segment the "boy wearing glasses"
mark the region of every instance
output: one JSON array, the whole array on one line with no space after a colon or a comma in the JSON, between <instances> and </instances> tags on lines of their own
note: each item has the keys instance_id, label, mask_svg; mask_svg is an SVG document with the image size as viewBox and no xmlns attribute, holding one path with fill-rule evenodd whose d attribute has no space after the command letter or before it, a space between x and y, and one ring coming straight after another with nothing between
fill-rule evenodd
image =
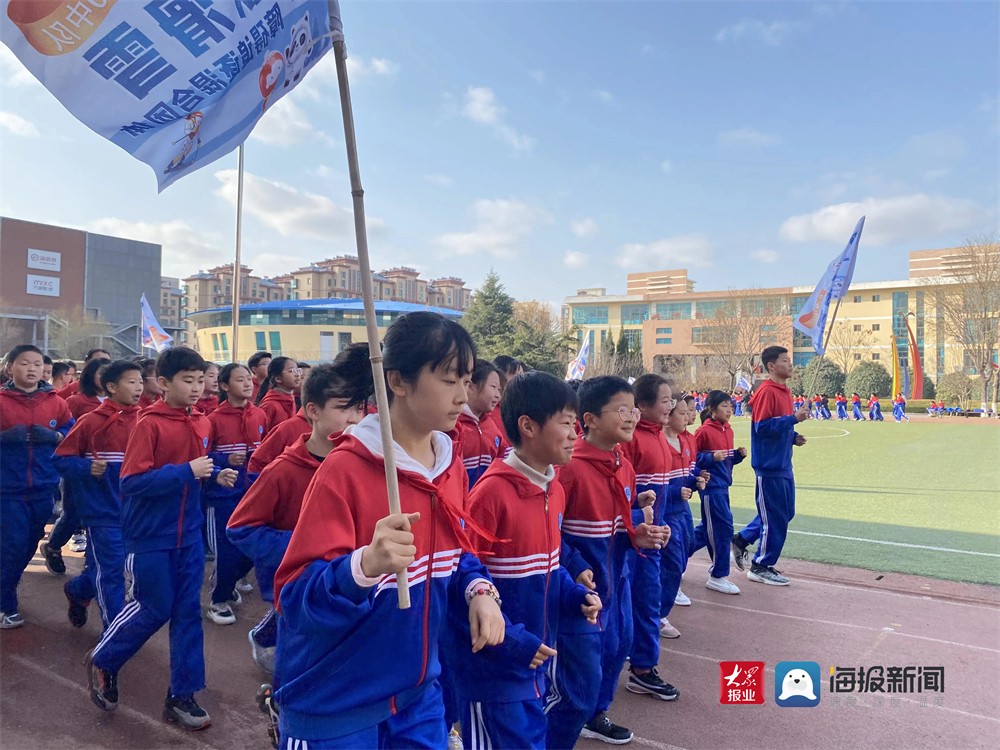
<instances>
[{"instance_id":1,"label":"boy wearing glasses","mask_svg":"<svg viewBox=\"0 0 1000 750\"><path fill-rule=\"evenodd\" d=\"M566 493L566 509L562 524L561 563L576 581L595 591L604 605L596 626L578 617L560 622L559 653L551 673L552 683L546 704L549 726L547 747L572 748L579 736L621 745L633 739L631 730L614 724L607 715L632 639L631 595L626 562L633 546L659 550L667 541L664 529L647 523L641 505L651 505L656 495L650 491L636 498L636 474L618 445L630 441L639 418L631 385L621 377L601 376L582 382L578 392L580 417L585 435L575 442L572 460L560 471L558 478Z\"/></svg>"}]
</instances>

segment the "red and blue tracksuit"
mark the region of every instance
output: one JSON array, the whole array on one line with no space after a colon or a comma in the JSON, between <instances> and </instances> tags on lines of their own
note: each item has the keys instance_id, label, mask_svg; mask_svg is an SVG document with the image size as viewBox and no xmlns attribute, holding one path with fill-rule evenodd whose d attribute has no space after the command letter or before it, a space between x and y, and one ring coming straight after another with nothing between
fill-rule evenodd
<instances>
[{"instance_id":1,"label":"red and blue tracksuit","mask_svg":"<svg viewBox=\"0 0 1000 750\"><path fill-rule=\"evenodd\" d=\"M202 620L200 597L205 558L201 532L204 517L200 498L201 484L194 476L189 462L207 454L210 431L209 419L192 408L175 408L160 400L141 411L127 446L121 471L122 525L126 554L126 577L130 577L131 600L108 627L93 653L94 665L115 673L165 624L170 622L171 695L186 696L205 688Z\"/></svg>"},{"instance_id":2,"label":"red and blue tracksuit","mask_svg":"<svg viewBox=\"0 0 1000 750\"><path fill-rule=\"evenodd\" d=\"M905 415L906 399L902 397L893 398L893 411L892 409L893 416L896 422L900 422L904 420L909 421L909 418Z\"/></svg>"},{"instance_id":3,"label":"red and blue tracksuit","mask_svg":"<svg viewBox=\"0 0 1000 750\"><path fill-rule=\"evenodd\" d=\"M57 444L69 431L74 421L66 402L58 396L48 383L40 383L34 392L21 391L11 380L0 389L0 533L0 612L11 615L18 612L17 587L23 572L31 560L52 512L54 495L60 480L53 456Z\"/></svg>"},{"instance_id":4,"label":"red and blue tracksuit","mask_svg":"<svg viewBox=\"0 0 1000 750\"><path fill-rule=\"evenodd\" d=\"M641 553L630 558L632 607L634 631L630 660L632 666L645 671L659 665L660 655L659 625L661 604L661 549L643 549ZM636 472L636 495L652 490L656 496L653 506L653 526L665 526L665 509L678 505L680 486L669 482L672 469L672 456L660 423L640 419L637 425L631 441L620 446ZM633 522L642 522L641 510L637 518L633 509Z\"/></svg>"},{"instance_id":5,"label":"red and blue tracksuit","mask_svg":"<svg viewBox=\"0 0 1000 750\"><path fill-rule=\"evenodd\" d=\"M207 418L211 426L208 455L214 462L213 479L222 469L233 468L239 473L233 488L223 487L215 481L208 481L204 487L208 533L214 543L215 557L215 584L212 594L212 603L223 603L232 599L236 583L248 573L254 562L229 540L226 534L226 527L232 514L255 477L249 473L248 465L253 452L258 448L266 431L267 417L261 409L248 402L242 407L236 407L226 400L210 413ZM230 466L229 457L238 454L245 454L245 461L237 466Z\"/></svg>"},{"instance_id":6,"label":"red and blue tracksuit","mask_svg":"<svg viewBox=\"0 0 1000 750\"><path fill-rule=\"evenodd\" d=\"M250 458L248 468L251 474L259 474L289 446L295 443L300 436L310 434L312 428L301 407L292 418L286 420L270 431L266 432L266 436L258 448Z\"/></svg>"},{"instance_id":7,"label":"red and blue tracksuit","mask_svg":"<svg viewBox=\"0 0 1000 750\"><path fill-rule=\"evenodd\" d=\"M705 489L699 492L701 499L701 523L696 527L693 553L706 546L712 561L710 576L717 578L726 578L730 571L730 558L729 551L734 530L729 494L729 489L732 484L732 467L744 461L744 456L734 449L734 433L729 423L708 418L695 433L698 469L708 470L710 476ZM713 454L717 451L724 451L727 456L721 461L715 461Z\"/></svg>"},{"instance_id":8,"label":"red and blue tracksuit","mask_svg":"<svg viewBox=\"0 0 1000 750\"><path fill-rule=\"evenodd\" d=\"M462 458L468 477L470 490L495 460L504 458L507 446L506 441L493 420L487 419L485 414L477 418L465 404L456 424L458 431L458 442L461 450Z\"/></svg>"},{"instance_id":9,"label":"red and blue tracksuit","mask_svg":"<svg viewBox=\"0 0 1000 750\"><path fill-rule=\"evenodd\" d=\"M401 510L421 517L412 527L417 556L408 569L411 608L399 610L394 574L365 580L360 564L363 548L371 541L376 523L389 512L377 414L368 416L338 443L321 465L307 491L296 527L274 582L279 627L276 664L281 741L298 747L303 740L312 748L370 747L443 748L447 744L443 701L437 679L440 671L438 645L441 630L450 609L466 612L465 594L478 581L489 580L487 571L473 553L462 523L474 529L473 522L461 514L467 492L467 475L450 438L442 433L433 433L436 466L431 471L396 450Z\"/></svg>"},{"instance_id":10,"label":"red and blue tracksuit","mask_svg":"<svg viewBox=\"0 0 1000 750\"><path fill-rule=\"evenodd\" d=\"M695 544L695 531L689 502L681 497L681 490L686 487L693 490L699 473L697 466L697 452L693 436L685 431L678 434L678 449L665 439L671 460L671 468L668 475L668 487L663 519L672 532L668 544L660 551L661 567L661 588L660 617L668 617L680 588L682 577Z\"/></svg>"},{"instance_id":11,"label":"red and blue tracksuit","mask_svg":"<svg viewBox=\"0 0 1000 750\"><path fill-rule=\"evenodd\" d=\"M845 397L841 396L836 396L835 399L837 418L840 421L844 421L848 419L847 410L847 401Z\"/></svg>"},{"instance_id":12,"label":"red and blue tracksuit","mask_svg":"<svg viewBox=\"0 0 1000 750\"><path fill-rule=\"evenodd\" d=\"M752 544L761 539L752 563L765 567L772 567L778 560L786 538L788 526L795 513L795 490L792 466L792 453L798 421L794 415L791 392L788 387L768 379L764 381L751 399L752 412L751 435L751 463L756 475L756 496L757 516L739 533L745 543Z\"/></svg>"},{"instance_id":13,"label":"red and blue tracksuit","mask_svg":"<svg viewBox=\"0 0 1000 750\"><path fill-rule=\"evenodd\" d=\"M79 520L87 530L88 541L83 572L69 581L66 587L67 594L75 601L88 604L93 598L97 598L104 629L108 628L125 605L125 549L122 535L120 473L127 443L138 417L140 407L122 405L108 398L99 408L82 417L55 450L56 466L74 497ZM98 478L91 476L91 467L95 460L108 462L104 474Z\"/></svg>"},{"instance_id":14,"label":"red and blue tracksuit","mask_svg":"<svg viewBox=\"0 0 1000 750\"><path fill-rule=\"evenodd\" d=\"M567 748L574 745L583 726L610 707L622 668L631 649L632 625L630 578L627 562L632 550L635 471L618 448L608 451L596 448L584 439L577 439L571 462L559 469L558 478L566 493L566 512L563 519L561 562L575 582L581 573L589 569L603 606L596 627L580 618L563 620L560 624L558 656L550 661L549 674L552 682L546 702L548 721L548 747Z\"/></svg>"},{"instance_id":15,"label":"red and blue tracksuit","mask_svg":"<svg viewBox=\"0 0 1000 750\"><path fill-rule=\"evenodd\" d=\"M871 396L868 402L869 414L869 421L883 421L883 417L879 400L877 396Z\"/></svg>"},{"instance_id":16,"label":"red and blue tracksuit","mask_svg":"<svg viewBox=\"0 0 1000 750\"><path fill-rule=\"evenodd\" d=\"M854 396L852 399L852 416L854 421L864 421L865 419L862 412L860 397Z\"/></svg>"},{"instance_id":17,"label":"red and blue tracksuit","mask_svg":"<svg viewBox=\"0 0 1000 750\"><path fill-rule=\"evenodd\" d=\"M552 471L543 488L508 462L501 460L492 464L469 495L469 515L480 527L488 529L503 540L491 544L470 533L473 543L490 547L490 552L481 556L502 598L504 614L512 624L506 628L504 643L474 653L463 653L456 663L456 677L466 708L462 716L463 741L467 748L546 748L546 719L542 700L549 690L544 668L530 669L530 663L542 643L556 649L560 618L583 620L580 609L590 590L574 582L567 570L560 566L561 533L559 528L566 506L565 492Z\"/></svg>"},{"instance_id":18,"label":"red and blue tracksuit","mask_svg":"<svg viewBox=\"0 0 1000 750\"><path fill-rule=\"evenodd\" d=\"M266 414L267 424L266 434L268 434L279 425L295 415L296 409L294 394L285 392L271 388L257 406Z\"/></svg>"},{"instance_id":19,"label":"red and blue tracksuit","mask_svg":"<svg viewBox=\"0 0 1000 750\"><path fill-rule=\"evenodd\" d=\"M262 599L274 603L274 578L284 556L300 513L302 502L309 484L321 464L321 459L309 452L306 446L307 435L302 435L263 470L243 497L230 517L226 532L230 541L253 561ZM274 647L278 638L273 607L254 629L254 638L261 647Z\"/></svg>"}]
</instances>

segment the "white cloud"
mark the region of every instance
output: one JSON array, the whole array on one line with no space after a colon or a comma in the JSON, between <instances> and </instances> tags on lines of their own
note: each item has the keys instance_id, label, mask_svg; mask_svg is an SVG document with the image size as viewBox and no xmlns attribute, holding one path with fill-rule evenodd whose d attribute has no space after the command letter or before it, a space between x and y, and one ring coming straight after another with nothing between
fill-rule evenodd
<instances>
[{"instance_id":1,"label":"white cloud","mask_svg":"<svg viewBox=\"0 0 1000 750\"><path fill-rule=\"evenodd\" d=\"M773 146L781 143L781 138L774 134L765 132L752 128L741 128L721 132L717 137L718 143L725 146L739 146L758 147Z\"/></svg>"},{"instance_id":2,"label":"white cloud","mask_svg":"<svg viewBox=\"0 0 1000 750\"><path fill-rule=\"evenodd\" d=\"M450 187L454 182L452 177L442 174L429 174L424 177L425 181L433 185L441 187Z\"/></svg>"},{"instance_id":3,"label":"white cloud","mask_svg":"<svg viewBox=\"0 0 1000 750\"><path fill-rule=\"evenodd\" d=\"M535 145L535 139L530 136L518 132L505 121L505 108L499 104L492 89L488 87L469 87L466 92L464 105L462 109L463 116L472 121L489 127L503 140L518 151L528 151Z\"/></svg>"},{"instance_id":4,"label":"white cloud","mask_svg":"<svg viewBox=\"0 0 1000 750\"><path fill-rule=\"evenodd\" d=\"M0 72L2 72L2 78L0 78L5 85L18 86L31 86L29 85L41 86L40 82L35 78L13 53L5 45L0 45Z\"/></svg>"},{"instance_id":5,"label":"white cloud","mask_svg":"<svg viewBox=\"0 0 1000 750\"><path fill-rule=\"evenodd\" d=\"M0 128L7 131L14 136L31 137L39 137L40 133L35 124L27 120L23 117L15 113L11 112L0 111Z\"/></svg>"},{"instance_id":6,"label":"white cloud","mask_svg":"<svg viewBox=\"0 0 1000 750\"><path fill-rule=\"evenodd\" d=\"M104 217L88 223L85 228L92 232L154 243L162 245L162 274L168 276L186 277L200 270L233 261L235 237L224 237L218 232L205 232L196 229L181 219L162 222L136 222L113 217Z\"/></svg>"},{"instance_id":7,"label":"white cloud","mask_svg":"<svg viewBox=\"0 0 1000 750\"><path fill-rule=\"evenodd\" d=\"M660 164L660 168L663 173L668 174L673 171L673 163L669 160L663 160Z\"/></svg>"},{"instance_id":8,"label":"white cloud","mask_svg":"<svg viewBox=\"0 0 1000 750\"><path fill-rule=\"evenodd\" d=\"M863 201L830 205L810 213L791 217L782 224L779 234L783 239L794 242L809 242L818 241L845 242L862 214L867 217L862 241L875 246L911 241L927 242L932 237L980 230L991 218L993 212L972 200L919 193L889 198L867 198Z\"/></svg>"},{"instance_id":9,"label":"white cloud","mask_svg":"<svg viewBox=\"0 0 1000 750\"><path fill-rule=\"evenodd\" d=\"M762 249L754 251L750 254L753 259L762 263L771 264L775 263L779 260L779 256L777 252L769 249Z\"/></svg>"},{"instance_id":10,"label":"white cloud","mask_svg":"<svg viewBox=\"0 0 1000 750\"><path fill-rule=\"evenodd\" d=\"M596 234L599 228L597 222L592 218L588 217L583 219L572 221L570 224L570 229L577 237L584 238Z\"/></svg>"},{"instance_id":11,"label":"white cloud","mask_svg":"<svg viewBox=\"0 0 1000 750\"><path fill-rule=\"evenodd\" d=\"M309 72L292 93L292 95L313 100L322 100L331 96L336 97L338 89L335 56L331 53L323 57ZM378 78L391 78L396 76L399 71L399 65L385 58L366 58L352 55L347 58L348 75L352 86L360 81Z\"/></svg>"},{"instance_id":12,"label":"white cloud","mask_svg":"<svg viewBox=\"0 0 1000 750\"><path fill-rule=\"evenodd\" d=\"M399 71L399 65L392 61L385 58L381 58L373 57L368 59L358 56L349 56L347 60L348 66L348 74L353 78L358 78L374 76L389 77L395 76Z\"/></svg>"},{"instance_id":13,"label":"white cloud","mask_svg":"<svg viewBox=\"0 0 1000 750\"><path fill-rule=\"evenodd\" d=\"M589 261L589 257L584 253L577 251L566 251L563 261L565 266L576 269L585 267Z\"/></svg>"},{"instance_id":14,"label":"white cloud","mask_svg":"<svg viewBox=\"0 0 1000 750\"><path fill-rule=\"evenodd\" d=\"M353 238L354 234L353 214L351 209L336 204L325 196L299 190L286 184L266 179L247 172L244 175L244 208L245 216L259 221L286 237L312 238L328 241ZM237 188L237 170L216 171L215 176L221 184L215 192L232 206L236 206ZM379 218L368 216L366 220L369 233L377 235L385 232L385 223Z\"/></svg>"},{"instance_id":15,"label":"white cloud","mask_svg":"<svg viewBox=\"0 0 1000 750\"><path fill-rule=\"evenodd\" d=\"M613 94L606 90L601 89L597 89L592 92L592 96L598 101L602 103L609 104L614 102L614 98Z\"/></svg>"},{"instance_id":16,"label":"white cloud","mask_svg":"<svg viewBox=\"0 0 1000 750\"><path fill-rule=\"evenodd\" d=\"M454 254L463 255L490 255L501 258L509 258L518 255L525 240L538 222L550 220L548 214L542 210L514 199L480 199L473 205L472 212L476 225L472 231L447 233L436 238L437 244Z\"/></svg>"},{"instance_id":17,"label":"white cloud","mask_svg":"<svg viewBox=\"0 0 1000 750\"><path fill-rule=\"evenodd\" d=\"M268 110L250 135L250 140L258 141L268 145L284 147L319 141L333 146L334 140L322 130L315 127L311 122L306 112L289 97L285 97Z\"/></svg>"},{"instance_id":18,"label":"white cloud","mask_svg":"<svg viewBox=\"0 0 1000 750\"><path fill-rule=\"evenodd\" d=\"M746 20L720 29L715 36L715 41L721 43L735 41L745 38L758 41L768 46L777 46L792 33L800 31L806 28L805 24L789 21L774 21L769 23L758 20Z\"/></svg>"},{"instance_id":19,"label":"white cloud","mask_svg":"<svg viewBox=\"0 0 1000 750\"><path fill-rule=\"evenodd\" d=\"M711 243L700 233L670 237L647 243L634 243L621 246L617 253L616 263L626 269L663 270L690 267L705 267L711 265L715 250Z\"/></svg>"}]
</instances>

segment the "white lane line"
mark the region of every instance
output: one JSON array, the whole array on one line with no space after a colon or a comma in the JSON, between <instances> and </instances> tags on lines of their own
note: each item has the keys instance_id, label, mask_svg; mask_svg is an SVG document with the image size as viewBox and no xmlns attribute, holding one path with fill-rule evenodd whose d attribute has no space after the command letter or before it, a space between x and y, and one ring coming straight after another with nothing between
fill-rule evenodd
<instances>
[{"instance_id":1,"label":"white lane line","mask_svg":"<svg viewBox=\"0 0 1000 750\"><path fill-rule=\"evenodd\" d=\"M692 602L756 614L766 615L805 622L857 629L878 633L885 632L891 635L931 642L946 645L983 651L1000 655L1000 650L991 648L902 632L871 626L860 625L805 617L730 605L704 599L696 599L692 598Z\"/></svg>"},{"instance_id":2,"label":"white lane line","mask_svg":"<svg viewBox=\"0 0 1000 750\"><path fill-rule=\"evenodd\" d=\"M662 743L644 738L640 737L633 737L632 743L643 746L653 748L657 750L684 750L684 749L674 745Z\"/></svg>"},{"instance_id":3,"label":"white lane line","mask_svg":"<svg viewBox=\"0 0 1000 750\"><path fill-rule=\"evenodd\" d=\"M184 746L200 748L202 750L215 750L213 746L200 741L193 733L183 730L163 721L155 719L133 708L119 704L113 713L122 714L155 730L165 731L181 740ZM65 688L84 695L90 705L89 690L83 685L32 661L20 655L10 655L9 659L34 672L56 682ZM100 710L94 707L95 714Z\"/></svg>"},{"instance_id":4,"label":"white lane line","mask_svg":"<svg viewBox=\"0 0 1000 750\"><path fill-rule=\"evenodd\" d=\"M787 533L810 536L883 545L931 551L970 555L996 558L1000 558L1000 553L983 552L941 547L863 538L789 529Z\"/></svg>"},{"instance_id":5,"label":"white lane line","mask_svg":"<svg viewBox=\"0 0 1000 750\"><path fill-rule=\"evenodd\" d=\"M1000 718L987 715L982 715L944 706L939 705L906 698L894 694L893 699L923 707L932 708L967 717L981 719L997 723L1000 723ZM718 664L720 660L719 659L698 654L671 649L664 650L667 655L673 654L687 657ZM775 670L771 667L765 667L765 671L774 674Z\"/></svg>"}]
</instances>

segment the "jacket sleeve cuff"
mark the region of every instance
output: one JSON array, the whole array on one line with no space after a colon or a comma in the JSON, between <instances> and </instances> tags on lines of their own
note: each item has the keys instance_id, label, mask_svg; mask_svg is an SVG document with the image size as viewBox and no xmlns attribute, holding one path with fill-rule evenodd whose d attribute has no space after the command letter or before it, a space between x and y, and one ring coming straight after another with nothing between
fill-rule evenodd
<instances>
[{"instance_id":1,"label":"jacket sleeve cuff","mask_svg":"<svg viewBox=\"0 0 1000 750\"><path fill-rule=\"evenodd\" d=\"M356 550L351 554L350 563L350 567L353 579L357 586L361 588L370 588L378 584L382 577L366 577L362 570L361 563L362 552L366 549L367 545Z\"/></svg>"}]
</instances>

